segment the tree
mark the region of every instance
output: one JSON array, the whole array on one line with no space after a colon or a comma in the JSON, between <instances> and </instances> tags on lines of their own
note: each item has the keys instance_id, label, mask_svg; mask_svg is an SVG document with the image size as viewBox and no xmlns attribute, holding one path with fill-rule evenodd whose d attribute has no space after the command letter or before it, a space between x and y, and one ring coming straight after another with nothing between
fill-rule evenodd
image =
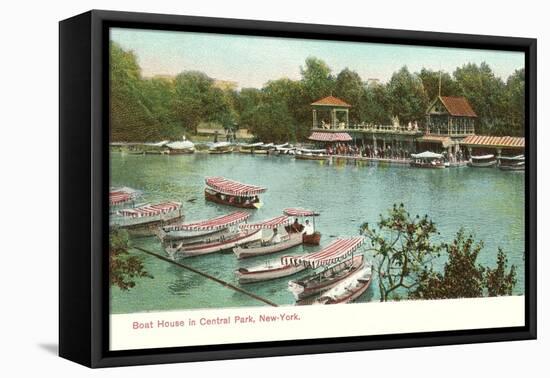
<instances>
[{"instance_id":1,"label":"tree","mask_svg":"<svg viewBox=\"0 0 550 378\"><path fill-rule=\"evenodd\" d=\"M497 257L497 266L493 269L489 268L486 270L485 281L487 290L489 296L500 296L511 295L514 287L517 281L516 274L516 268L513 264L508 272L506 272L508 262L503 250L499 247Z\"/></svg>"},{"instance_id":2,"label":"tree","mask_svg":"<svg viewBox=\"0 0 550 378\"><path fill-rule=\"evenodd\" d=\"M524 135L525 121L525 69L516 70L516 71L508 77L506 84L507 120L509 124L509 129L513 135Z\"/></svg>"},{"instance_id":3,"label":"tree","mask_svg":"<svg viewBox=\"0 0 550 378\"><path fill-rule=\"evenodd\" d=\"M424 68L423 67L417 75L421 80L428 99L431 103L439 94L439 84L441 78L441 96L460 96L460 89L457 83L449 73L443 72L435 71Z\"/></svg>"},{"instance_id":4,"label":"tree","mask_svg":"<svg viewBox=\"0 0 550 378\"><path fill-rule=\"evenodd\" d=\"M362 121L365 121L372 124L389 124L391 119L391 101L386 86L383 84L377 83L373 83L366 86L365 93Z\"/></svg>"},{"instance_id":5,"label":"tree","mask_svg":"<svg viewBox=\"0 0 550 378\"><path fill-rule=\"evenodd\" d=\"M431 269L433 260L439 256L442 245L432 242L431 238L438 234L435 224L426 216L412 218L405 209L403 203L398 206L394 205L387 217L380 215L380 220L377 224L377 228L370 228L368 223L362 224L360 232L369 239L371 245L370 250L374 252L374 258L373 269L377 275L380 294L380 301L386 301L392 299L398 299L421 284L423 270L427 268Z\"/></svg>"},{"instance_id":6,"label":"tree","mask_svg":"<svg viewBox=\"0 0 550 378\"><path fill-rule=\"evenodd\" d=\"M136 56L133 52L123 50L120 46L115 43L111 42L110 47L110 86L111 90L110 103L111 127L111 136L112 140L121 141L144 141L157 139L160 134L158 128L158 122L153 113L147 107L143 90L141 74L141 70L137 62Z\"/></svg>"},{"instance_id":7,"label":"tree","mask_svg":"<svg viewBox=\"0 0 550 378\"><path fill-rule=\"evenodd\" d=\"M410 293L410 297L416 299L438 299L461 298L472 298L483 296L485 268L480 265L476 264L477 258L483 247L483 242L475 243L472 236L465 237L463 229L457 232L456 237L452 243L446 245L445 248L448 259L444 266L443 272L434 272L433 269L424 269L420 276L420 284Z\"/></svg>"},{"instance_id":8,"label":"tree","mask_svg":"<svg viewBox=\"0 0 550 378\"><path fill-rule=\"evenodd\" d=\"M349 112L350 122L357 124L361 122L366 112L365 108L366 106L366 92L364 83L358 73L347 68L345 68L337 75L334 86L334 95L352 105L352 107Z\"/></svg>"},{"instance_id":9,"label":"tree","mask_svg":"<svg viewBox=\"0 0 550 378\"><path fill-rule=\"evenodd\" d=\"M470 103L475 111L478 115L478 124L476 132L480 134L500 135L509 134L509 126L506 121L506 115L507 111L506 106L505 84L501 79L496 77L487 63L483 62L479 65L473 63L469 63L456 69L453 75L460 89L461 93Z\"/></svg>"},{"instance_id":10,"label":"tree","mask_svg":"<svg viewBox=\"0 0 550 378\"><path fill-rule=\"evenodd\" d=\"M416 76L410 73L407 67L403 66L399 71L393 74L388 84L387 89L390 101L391 111L392 115L398 117L401 123L405 123L415 121L423 121L428 104L428 98L423 86L422 81Z\"/></svg>"},{"instance_id":11,"label":"tree","mask_svg":"<svg viewBox=\"0 0 550 378\"><path fill-rule=\"evenodd\" d=\"M141 278L145 277L154 278L148 273L147 273L140 258L129 254L128 250L129 246L128 233L124 230L117 229L110 232L109 239L110 246L109 253L109 268L110 282L111 286L116 286L123 290L128 290L135 286L134 278Z\"/></svg>"},{"instance_id":12,"label":"tree","mask_svg":"<svg viewBox=\"0 0 550 378\"><path fill-rule=\"evenodd\" d=\"M332 76L330 67L322 60L314 57L308 57L305 62L305 67L301 67L302 82L303 94L309 103L323 97L329 96L334 88L334 77Z\"/></svg>"}]
</instances>

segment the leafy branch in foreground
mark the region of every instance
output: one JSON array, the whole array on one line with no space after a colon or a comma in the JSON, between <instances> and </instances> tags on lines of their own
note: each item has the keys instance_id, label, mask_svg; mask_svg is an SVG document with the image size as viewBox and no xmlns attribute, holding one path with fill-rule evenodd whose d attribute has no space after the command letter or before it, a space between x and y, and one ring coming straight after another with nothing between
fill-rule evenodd
<instances>
[{"instance_id":1,"label":"leafy branch in foreground","mask_svg":"<svg viewBox=\"0 0 550 378\"><path fill-rule=\"evenodd\" d=\"M376 228L370 228L367 223L363 224L360 230L370 241L374 257L374 270L377 275L381 301L396 300L403 296L413 299L440 299L511 295L517 280L516 266L512 265L508 271L508 262L502 248L498 250L496 267L494 269L477 264L477 259L483 247L483 242L475 242L472 235L466 236L461 228L452 242L447 244L433 243L430 239L438 233L435 224L426 216L412 218L402 205L392 207L387 217L381 216ZM447 258L442 271L437 271L433 265L434 260L441 256L442 251Z\"/></svg>"},{"instance_id":2,"label":"leafy branch in foreground","mask_svg":"<svg viewBox=\"0 0 550 378\"><path fill-rule=\"evenodd\" d=\"M387 217L380 215L380 220L377 225L378 229L369 227L368 223L362 224L360 232L370 240L371 249L374 253L374 270L378 277L378 283L382 302L391 299L399 299L400 292L414 290L421 282L424 270L431 269L433 260L439 256L443 245L431 243L431 237L437 234L436 226L427 216L421 217L417 216L413 218L405 209L403 204L394 205Z\"/></svg>"},{"instance_id":3,"label":"leafy branch in foreground","mask_svg":"<svg viewBox=\"0 0 550 378\"><path fill-rule=\"evenodd\" d=\"M111 230L109 237L109 268L110 282L111 286L117 286L123 290L128 290L135 286L134 278L140 278L145 277L154 278L145 269L142 261L139 257L130 255L129 251L129 243L127 231L118 229L116 230Z\"/></svg>"}]
</instances>

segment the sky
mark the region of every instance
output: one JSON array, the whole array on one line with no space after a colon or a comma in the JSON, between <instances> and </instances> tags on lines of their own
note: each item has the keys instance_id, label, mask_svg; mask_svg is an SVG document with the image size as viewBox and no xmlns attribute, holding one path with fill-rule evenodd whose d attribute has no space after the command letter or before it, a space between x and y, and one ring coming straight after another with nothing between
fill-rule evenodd
<instances>
[{"instance_id":1,"label":"sky","mask_svg":"<svg viewBox=\"0 0 550 378\"><path fill-rule=\"evenodd\" d=\"M524 53L518 52L413 46L335 41L329 41L200 33L113 28L111 32L111 39L127 50L132 50L136 55L144 77L151 77L157 75L175 75L181 72L190 70L203 72L215 79L233 81L237 83L238 88L252 87L261 88L266 82L283 78L300 79L300 69L304 64L307 57L313 56L324 60L332 69L334 75L346 67L357 72L363 80L376 79L386 83L393 73L405 65L413 72L418 72L424 67L436 71L441 70L451 73L457 68L467 63L488 63L496 75L504 80L517 69L524 68Z\"/></svg>"}]
</instances>

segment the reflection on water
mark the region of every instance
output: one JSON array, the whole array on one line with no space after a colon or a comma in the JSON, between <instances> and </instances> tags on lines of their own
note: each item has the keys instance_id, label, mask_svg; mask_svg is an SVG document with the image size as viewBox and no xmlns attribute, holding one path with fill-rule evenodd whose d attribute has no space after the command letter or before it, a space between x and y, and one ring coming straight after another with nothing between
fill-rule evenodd
<instances>
[{"instance_id":1,"label":"reflection on water","mask_svg":"<svg viewBox=\"0 0 550 378\"><path fill-rule=\"evenodd\" d=\"M259 156L238 154L216 155L199 154L175 156L143 155L123 155L114 153L112 157L111 186L129 186L144 191L144 201L175 200L183 202L185 216L187 221L209 218L228 213L236 209L204 201L204 177L218 175L241 181L267 187L268 191L261 196L265 206L252 212L250 223L280 215L284 207L307 207L321 212L315 223L322 234L322 247L337 237L356 235L362 222L376 223L381 213L385 213L394 203L403 203L411 214L428 214L438 226L441 241L450 241L461 226L484 242L485 246L478 259L483 265L494 265L498 246L502 247L507 254L509 263L518 266L518 283L514 292L523 293L524 281L524 174L520 172L503 172L497 169L456 168L440 170L425 170L379 163L335 161L331 164L323 161L302 161L283 156ZM111 296L111 308L114 313L184 309L189 308L213 308L264 305L255 300L202 277L145 254L132 251L143 256L147 271L153 275L155 279L139 279L134 288L126 292L113 288ZM290 250L271 256L239 261L231 254L215 254L181 260L187 264L238 286L233 272L240 266L251 266L287 254L298 254L315 251L318 247L298 246ZM287 287L288 277L267 282L245 285L244 288L279 304L293 304L293 298ZM160 254L165 254L157 239L151 237L131 240L134 244ZM378 296L376 281L359 301L377 300ZM292 278L298 278L309 273L305 271Z\"/></svg>"}]
</instances>

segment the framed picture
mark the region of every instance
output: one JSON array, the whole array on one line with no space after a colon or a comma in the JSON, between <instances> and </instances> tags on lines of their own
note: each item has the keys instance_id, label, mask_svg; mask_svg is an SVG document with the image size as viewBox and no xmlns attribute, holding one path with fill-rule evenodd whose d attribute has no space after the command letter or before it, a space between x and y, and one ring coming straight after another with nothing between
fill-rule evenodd
<instances>
[{"instance_id":1,"label":"framed picture","mask_svg":"<svg viewBox=\"0 0 550 378\"><path fill-rule=\"evenodd\" d=\"M536 338L536 40L532 39L102 11L92 11L60 22L60 356L91 367L161 363L527 339Z\"/></svg>"}]
</instances>

